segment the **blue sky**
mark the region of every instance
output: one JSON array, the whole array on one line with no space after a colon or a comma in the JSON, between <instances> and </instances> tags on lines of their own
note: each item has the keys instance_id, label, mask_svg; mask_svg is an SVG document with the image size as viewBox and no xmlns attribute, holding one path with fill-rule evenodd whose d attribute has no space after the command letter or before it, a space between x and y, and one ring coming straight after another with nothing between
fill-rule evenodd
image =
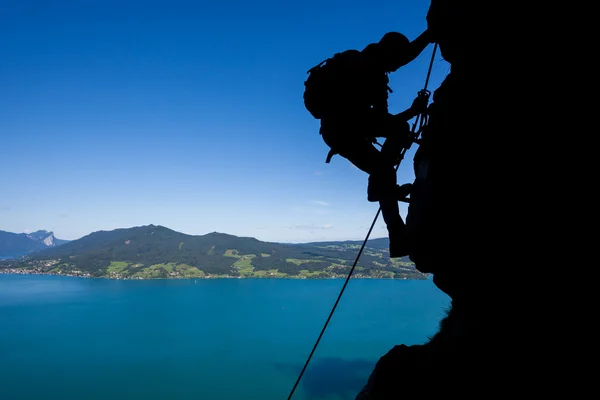
<instances>
[{"instance_id":1,"label":"blue sky","mask_svg":"<svg viewBox=\"0 0 600 400\"><path fill-rule=\"evenodd\" d=\"M0 231L23 232L41 229L53 230L58 238L76 239L94 231L157 224L188 234L203 234L215 231L279 242L364 239L379 205L366 200L367 175L338 155L328 164L323 163L328 150L318 133L319 123L304 109L302 97L307 70L334 53L351 48L362 49L388 31L400 31L412 40L425 29L429 0L404 1L390 0L348 1L314 0L292 1L259 0L251 1L39 1L1 0L0 27ZM433 48L431 44L416 61L390 75L390 112L399 112L407 108L423 85ZM429 88L436 89L448 72L449 66L437 53ZM413 182L412 148L398 172L399 183ZM380 218L371 237L386 236L385 226ZM406 206L401 202L401 215L406 216Z\"/></svg>"}]
</instances>

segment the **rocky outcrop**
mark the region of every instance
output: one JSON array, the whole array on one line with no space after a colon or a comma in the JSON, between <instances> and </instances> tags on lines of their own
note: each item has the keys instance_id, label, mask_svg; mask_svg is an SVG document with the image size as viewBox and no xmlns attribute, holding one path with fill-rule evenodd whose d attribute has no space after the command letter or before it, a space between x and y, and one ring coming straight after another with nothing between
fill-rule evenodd
<instances>
[{"instance_id":1,"label":"rocky outcrop","mask_svg":"<svg viewBox=\"0 0 600 400\"><path fill-rule=\"evenodd\" d=\"M400 344L380 359L367 385L357 400L380 400L423 397L489 398L507 394L550 393L553 389L540 373L558 365L548 360L553 351L545 347L545 337L558 337L540 326L542 288L528 280L532 269L539 270L541 250L532 237L543 229L535 224L539 211L529 205L537 198L532 188L531 163L525 163L522 154L527 153L529 160L537 155L521 141L531 133L530 126L514 124L515 115L525 115L528 111L520 84L529 67L516 56L529 37L516 35L516 9L512 16L489 3L469 0L432 0L427 18L428 27L435 36L441 54L451 65L451 72L433 95L428 124L414 160L415 178L407 222L413 242L410 256L419 271L433 274L435 284L452 298L452 307L436 335L422 345L407 346ZM461 254L460 262L448 261L448 254ZM522 274L507 273L508 265Z\"/></svg>"}]
</instances>

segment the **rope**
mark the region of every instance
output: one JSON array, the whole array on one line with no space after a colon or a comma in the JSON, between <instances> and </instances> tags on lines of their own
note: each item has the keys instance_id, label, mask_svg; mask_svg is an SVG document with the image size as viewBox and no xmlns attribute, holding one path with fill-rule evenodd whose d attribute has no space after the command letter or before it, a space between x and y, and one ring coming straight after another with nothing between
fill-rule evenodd
<instances>
[{"instance_id":1,"label":"rope","mask_svg":"<svg viewBox=\"0 0 600 400\"><path fill-rule=\"evenodd\" d=\"M296 382L289 395L287 400L290 400L302 377L316 349L339 302L350 279L354 270L367 242L371 232L376 222L381 211L381 206L378 210L365 239L350 271L346 278L341 290L331 311L321 331L317 340L314 345L312 350Z\"/></svg>"},{"instance_id":2,"label":"rope","mask_svg":"<svg viewBox=\"0 0 600 400\"><path fill-rule=\"evenodd\" d=\"M419 114L413 124L412 128L412 132L416 139L419 135L425 123L427 118L426 114ZM432 69L438 44L435 42L427 74L426 79L423 90L418 93L428 93L427 89ZM415 131L417 122L420 122L418 131Z\"/></svg>"},{"instance_id":3,"label":"rope","mask_svg":"<svg viewBox=\"0 0 600 400\"><path fill-rule=\"evenodd\" d=\"M381 205L376 214L355 260L348 274L337 298L319 335L301 371L287 399L287 400L291 400L292 397L302 377L305 372L320 341L332 317L343 294L356 266L379 216L381 212ZM419 114L413 125L412 132L413 136L420 134L421 131L427 116ZM435 43L432 56L427 75L423 91L424 93L427 89L429 80L437 47L437 43ZM400 154L400 157L398 163L395 167L396 173L405 155L407 148L403 148ZM416 124L421 116L421 121L419 130L415 132Z\"/></svg>"}]
</instances>

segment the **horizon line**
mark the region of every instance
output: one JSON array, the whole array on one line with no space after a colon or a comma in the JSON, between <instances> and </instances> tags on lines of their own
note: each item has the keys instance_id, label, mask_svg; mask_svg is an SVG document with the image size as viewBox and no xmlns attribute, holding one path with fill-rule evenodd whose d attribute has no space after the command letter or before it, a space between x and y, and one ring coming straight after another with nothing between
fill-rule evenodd
<instances>
[{"instance_id":1,"label":"horizon line","mask_svg":"<svg viewBox=\"0 0 600 400\"><path fill-rule=\"evenodd\" d=\"M102 229L96 230L75 239L65 239L54 236L55 238L60 240L75 241L83 238L94 233L103 232L110 232L118 230L123 230L153 226L154 227L161 227L182 234L190 236L205 236L211 234L221 234L243 238L254 239L262 242L284 244L304 244L328 242L347 242L364 241L364 238L350 239L332 239L320 240L298 241L278 241L264 240L251 236L241 236L228 233L225 232L213 231L202 234L192 234L175 230L166 226L158 224L149 224L145 225L140 225L124 228ZM43 231L54 234L54 230L39 229L28 232L19 232L21 233L7 231L0 229L0 231L17 234L23 234L28 235L32 233ZM388 239L385 235L381 237L375 237L369 238L369 240Z\"/></svg>"}]
</instances>

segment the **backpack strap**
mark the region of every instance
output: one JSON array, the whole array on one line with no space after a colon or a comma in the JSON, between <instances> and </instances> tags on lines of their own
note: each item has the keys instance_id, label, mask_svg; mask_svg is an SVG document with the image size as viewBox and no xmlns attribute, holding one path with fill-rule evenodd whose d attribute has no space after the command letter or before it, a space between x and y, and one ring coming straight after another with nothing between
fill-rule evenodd
<instances>
[{"instance_id":1,"label":"backpack strap","mask_svg":"<svg viewBox=\"0 0 600 400\"><path fill-rule=\"evenodd\" d=\"M325 163L330 163L331 159L334 155L339 154L332 149L328 152L327 157Z\"/></svg>"}]
</instances>

